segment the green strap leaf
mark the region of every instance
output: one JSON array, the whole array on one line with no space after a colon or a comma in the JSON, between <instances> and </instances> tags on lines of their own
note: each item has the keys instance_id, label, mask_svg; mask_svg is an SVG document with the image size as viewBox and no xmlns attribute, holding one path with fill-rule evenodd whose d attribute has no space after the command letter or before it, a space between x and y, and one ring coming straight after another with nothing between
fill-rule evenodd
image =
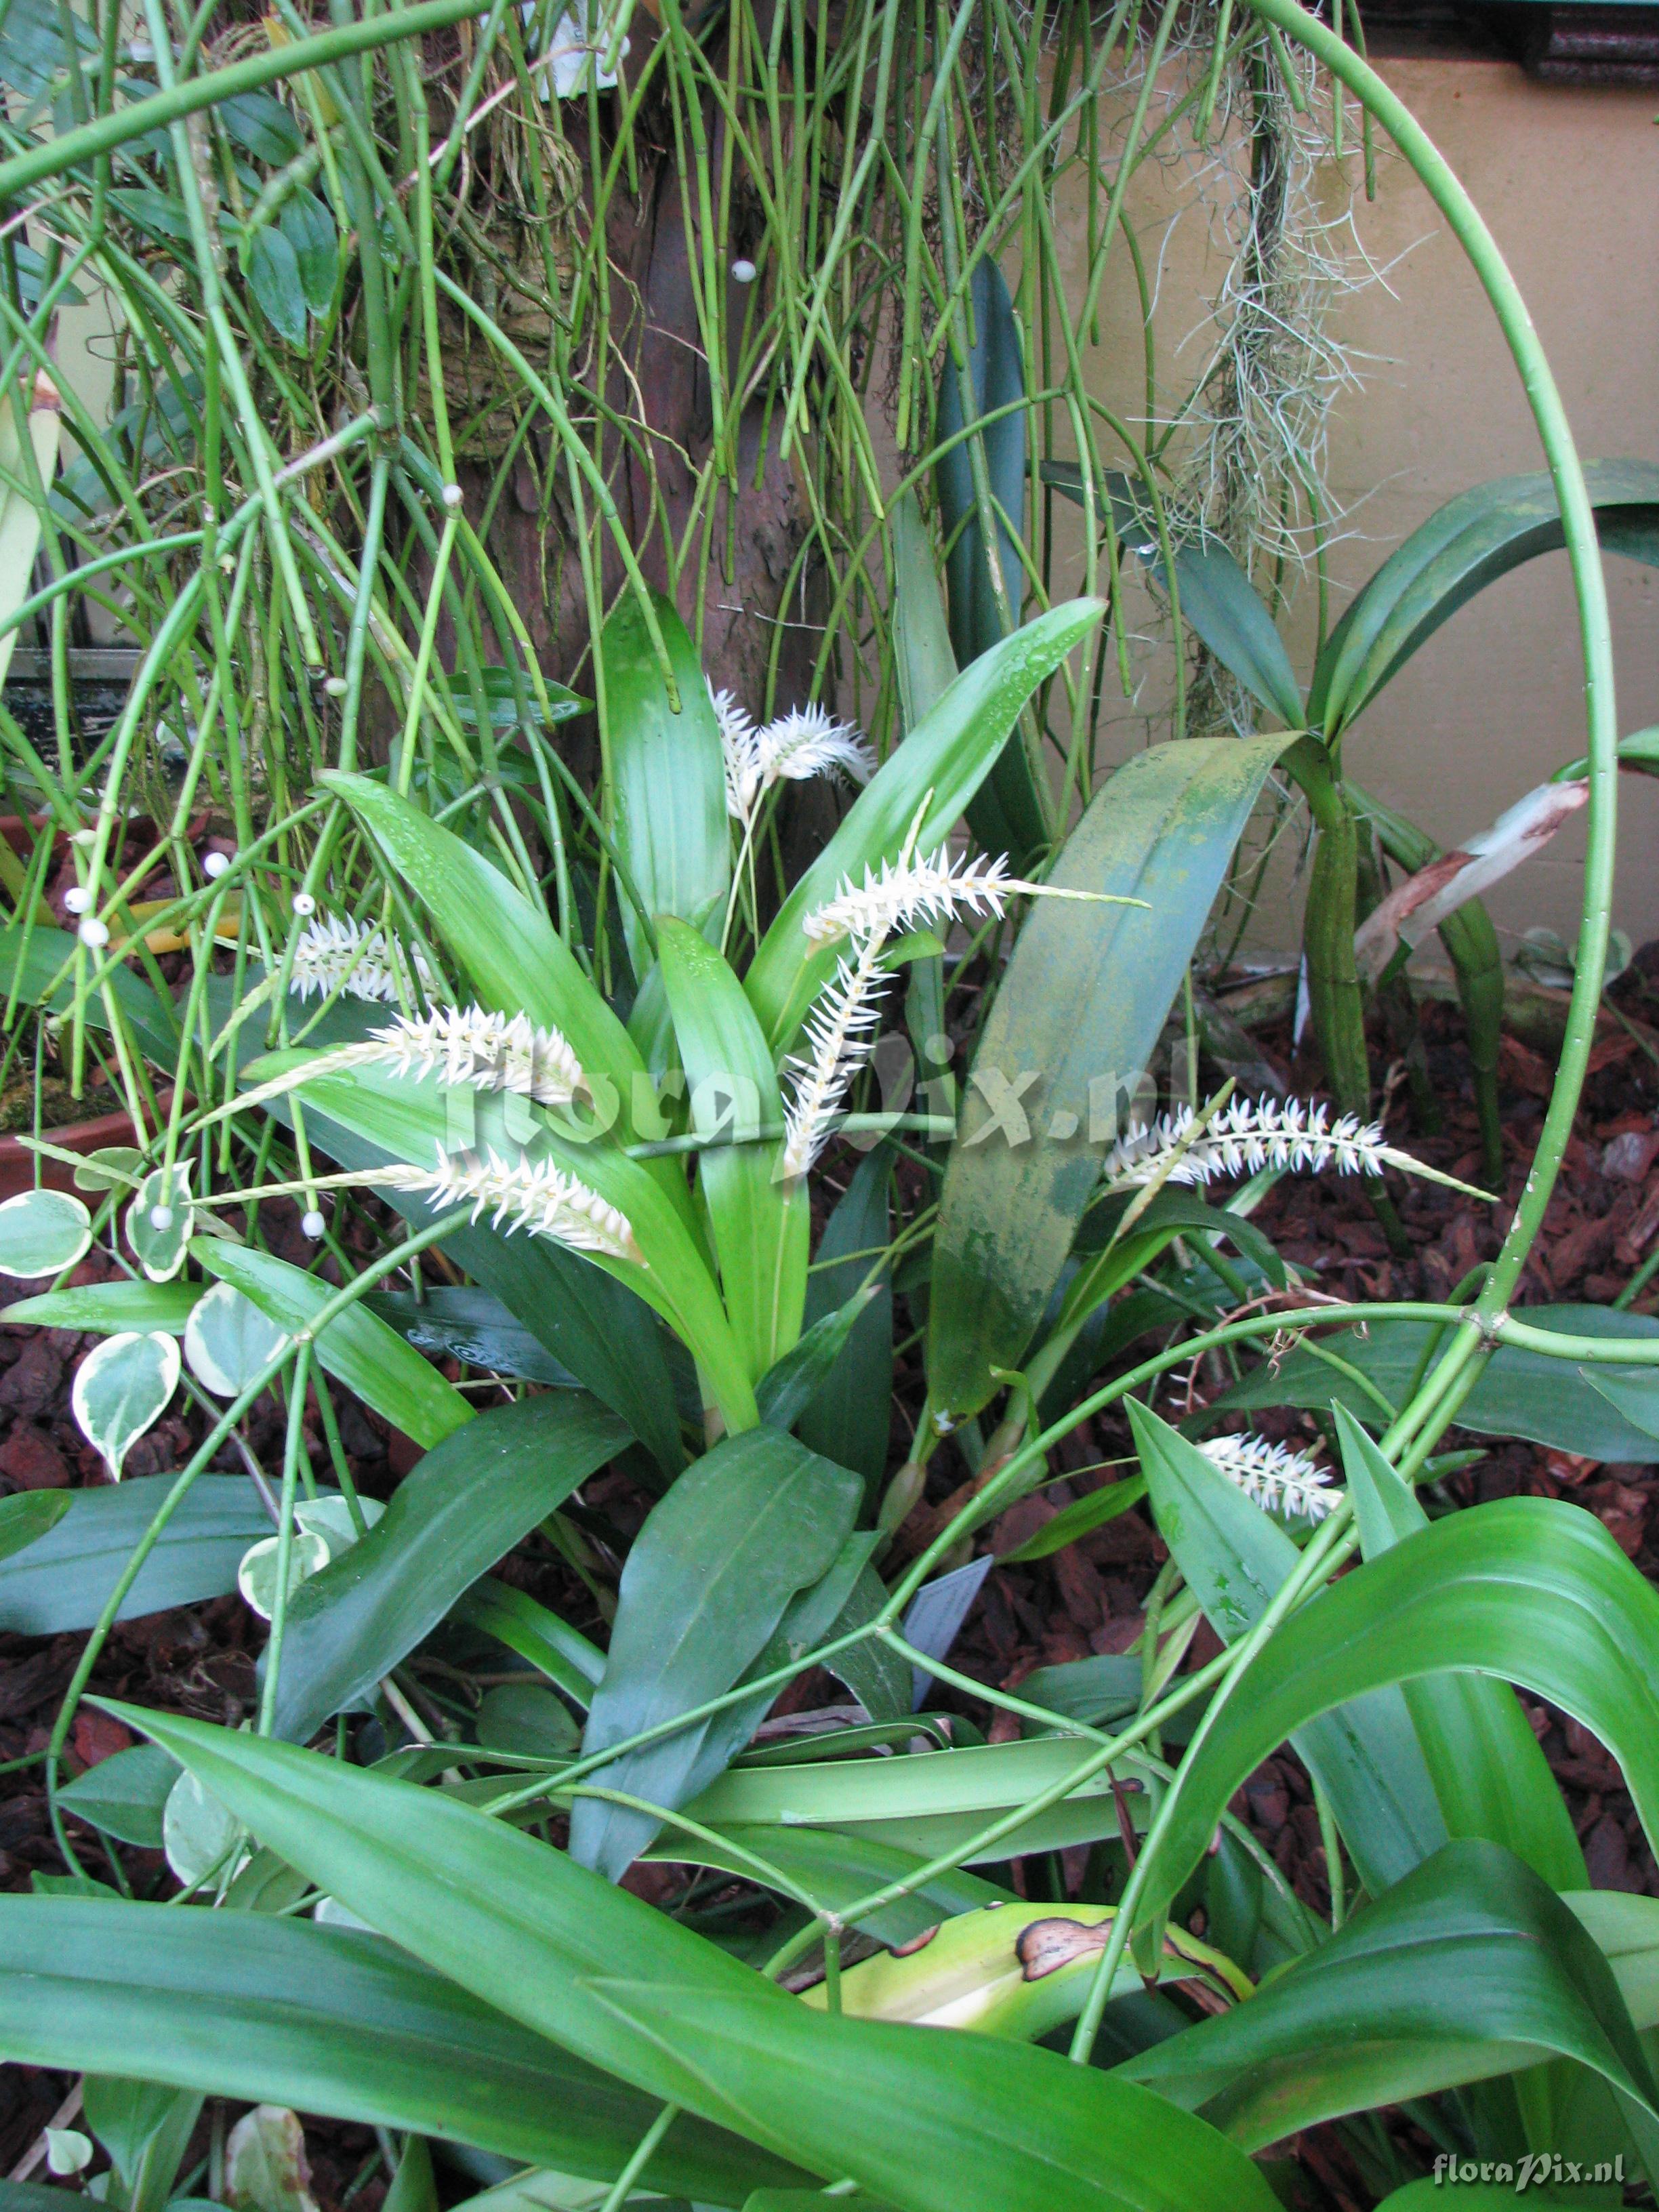
<instances>
[{"instance_id":1,"label":"green strap leaf","mask_svg":"<svg viewBox=\"0 0 1659 2212\"><path fill-rule=\"evenodd\" d=\"M52 1494L55 1523L0 1565L0 1630L39 1637L89 1628L95 1624L138 1545L175 1482L176 1476L130 1477L121 1484ZM235 1589L240 1561L252 1543L270 1534L271 1522L244 1476L198 1475L145 1560L117 1616L125 1620L222 1595ZM0 1515L9 1516L27 1501L21 1496L0 1504Z\"/></svg>"},{"instance_id":2,"label":"green strap leaf","mask_svg":"<svg viewBox=\"0 0 1659 2212\"><path fill-rule=\"evenodd\" d=\"M927 1374L934 1408L958 1419L979 1411L1000 1386L994 1370L1020 1369L1098 1182L1103 1150L1145 1077L1166 1016L1235 847L1286 736L1159 744L1130 760L1098 793L1066 845L1049 878L1058 886L1146 901L1145 907L1041 900L1026 920L982 1033L941 1194L929 1316Z\"/></svg>"},{"instance_id":3,"label":"green strap leaf","mask_svg":"<svg viewBox=\"0 0 1659 2212\"><path fill-rule=\"evenodd\" d=\"M1026 583L1018 536L1024 528L1028 395L1019 330L1002 272L988 255L976 263L969 283L973 337L960 367L948 345L941 370L935 441L945 447L935 467L941 524L947 547L950 642L956 667L965 667L994 646L1018 622ZM974 836L988 851L1009 853L1021 871L1049 840L1047 806L1021 738L1016 733L1003 747L967 811ZM1008 616L1000 608L991 577L986 527L975 491L971 448L982 454L992 511L989 543L994 543ZM986 415L1012 409L980 428ZM966 425L970 437L953 443Z\"/></svg>"},{"instance_id":4,"label":"green strap leaf","mask_svg":"<svg viewBox=\"0 0 1659 2212\"><path fill-rule=\"evenodd\" d=\"M1158 1525L1206 1617L1224 1643L1232 1643L1254 1626L1297 1564L1300 1552L1292 1539L1229 1481L1188 1441L1132 1399L1127 1411ZM1398 1688L1388 1688L1313 1719L1297 1733L1294 1747L1325 1792L1363 1883L1375 1895L1445 1844L1448 1832L1405 1699Z\"/></svg>"},{"instance_id":5,"label":"green strap leaf","mask_svg":"<svg viewBox=\"0 0 1659 2212\"><path fill-rule=\"evenodd\" d=\"M15 1303L0 1312L0 1321L19 1326L63 1328L103 1334L129 1332L182 1334L194 1305L203 1294L202 1284L181 1282L155 1283L133 1278L53 1292Z\"/></svg>"},{"instance_id":6,"label":"green strap leaf","mask_svg":"<svg viewBox=\"0 0 1659 2212\"><path fill-rule=\"evenodd\" d=\"M74 2070L129 2065L138 2050L155 2078L186 2089L289 2107L474 2145L501 2155L608 2180L619 2171L657 2115L656 2101L571 2056L376 1936L262 1915L173 1911L160 1905L15 1896L0 1899L0 2054L15 2062ZM758 2183L800 2178L787 2166L689 2116L677 2121L641 2182L729 2203Z\"/></svg>"},{"instance_id":7,"label":"green strap leaf","mask_svg":"<svg viewBox=\"0 0 1659 2212\"><path fill-rule=\"evenodd\" d=\"M783 1183L775 1173L781 1146L775 1141L715 1144L699 1156L698 1186L707 1203L726 1307L753 1380L758 1381L797 1340L805 1300L811 1224L809 1194L803 1176ZM665 914L658 921L661 973L690 1091L692 1127L700 1134L733 1133L782 1122L783 1104L768 1041L741 984L720 953L685 922Z\"/></svg>"},{"instance_id":8,"label":"green strap leaf","mask_svg":"<svg viewBox=\"0 0 1659 2212\"><path fill-rule=\"evenodd\" d=\"M625 1424L585 1394L560 1391L492 1408L428 1453L398 1487L383 1517L361 1539L298 1589L290 1600L275 1711L277 1733L303 1741L329 1717L367 1692L425 1638L465 1590L629 1441Z\"/></svg>"},{"instance_id":9,"label":"green strap leaf","mask_svg":"<svg viewBox=\"0 0 1659 2212\"><path fill-rule=\"evenodd\" d=\"M1588 1888L1589 1879L1571 1820L1537 1740L1509 1685L1475 1674L1431 1674L1404 1685L1403 1693L1450 1836L1476 1838L1506 1847L1557 1891ZM1373 1559L1431 1523L1412 1490L1344 1407L1337 1407L1336 1418L1346 1474L1365 1559Z\"/></svg>"},{"instance_id":10,"label":"green strap leaf","mask_svg":"<svg viewBox=\"0 0 1659 2212\"><path fill-rule=\"evenodd\" d=\"M1332 736L1351 724L1431 634L1485 586L1537 555L1559 548L1565 541L1554 484L1546 471L1486 482L1447 502L1407 538L1367 582L1328 641L1316 667L1309 713ZM1640 459L1618 459L1587 465L1584 477L1605 545L1650 564L1659 564L1659 464Z\"/></svg>"},{"instance_id":11,"label":"green strap leaf","mask_svg":"<svg viewBox=\"0 0 1659 2212\"><path fill-rule=\"evenodd\" d=\"M374 1409L425 1448L432 1447L474 1419L474 1409L445 1377L384 1322L359 1304L349 1306L324 1329L314 1347L321 1364ZM316 1316L337 1293L334 1285L256 1248L200 1236L191 1240L191 1255L206 1272L232 1285L291 1337L309 1329Z\"/></svg>"},{"instance_id":12,"label":"green strap leaf","mask_svg":"<svg viewBox=\"0 0 1659 2212\"><path fill-rule=\"evenodd\" d=\"M106 1709L167 1751L261 1841L364 1921L448 1978L593 2064L647 2092L747 2133L749 2124L679 2056L623 2021L590 1991L591 1978L622 1972L668 1986L759 1991L783 2014L793 2001L703 1939L559 1852L441 1791L365 1771L286 1744L104 1699ZM782 2156L775 2130L761 2138Z\"/></svg>"},{"instance_id":13,"label":"green strap leaf","mask_svg":"<svg viewBox=\"0 0 1659 2212\"><path fill-rule=\"evenodd\" d=\"M1659 2094L1611 1967L1571 1911L1528 1867L1498 1845L1471 1838L1449 1843L1313 1952L1266 1984L1250 2001L1155 2046L1115 2069L1212 2122L1244 2150L1254 2150L1341 2113L1393 2104L1565 2057L1588 2067L1652 2112Z\"/></svg>"},{"instance_id":14,"label":"green strap leaf","mask_svg":"<svg viewBox=\"0 0 1659 2212\"><path fill-rule=\"evenodd\" d=\"M605 1977L590 1984L592 1996L637 2033L686 2052L708 2093L785 2138L803 2165L853 2179L899 2212L961 2212L965 2204L1019 2212L1270 2212L1276 2201L1261 2173L1218 2134L1149 2092L1039 2049L951 2031L894 2027L768 2002L757 1994L664 1987Z\"/></svg>"},{"instance_id":15,"label":"green strap leaf","mask_svg":"<svg viewBox=\"0 0 1659 2212\"><path fill-rule=\"evenodd\" d=\"M806 1830L830 1830L894 1848L928 1860L960 1852L994 1820L1061 1784L1085 1762L1092 1747L1073 1737L1045 1736L1016 1742L953 1750L947 1754L839 1760L830 1765L732 1766L687 1808L700 1825L729 1833L744 1827L784 1826ZM1121 1834L1118 1805L1109 1774L1098 1771L1060 1800L964 1863L997 1863L1024 1853L1066 1848ZM1137 1826L1146 1820L1144 1763L1131 1752L1114 1763L1120 1787Z\"/></svg>"},{"instance_id":16,"label":"green strap leaf","mask_svg":"<svg viewBox=\"0 0 1659 2212\"><path fill-rule=\"evenodd\" d=\"M1149 1846L1143 1910L1149 1917L1160 1912L1200 1858L1230 1796L1271 1751L1312 1719L1370 1691L1447 1670L1497 1675L1549 1700L1592 1730L1620 1761L1649 1836L1659 1835L1659 1598L1593 1515L1554 1499L1513 1498L1474 1507L1434 1522L1325 1589L1282 1625L1200 1724L1166 1807L1167 1824L1157 1844Z\"/></svg>"},{"instance_id":17,"label":"green strap leaf","mask_svg":"<svg viewBox=\"0 0 1659 2212\"><path fill-rule=\"evenodd\" d=\"M929 854L943 842L983 781L1028 697L1098 623L1105 611L1103 601L1083 598L1057 606L1003 640L960 675L919 726L912 730L854 803L823 851L800 877L769 927L745 978L745 988L775 1050L788 1046L805 1010L836 965L836 951L816 949L801 929L805 917L834 896L845 877L861 881L865 868L896 859L926 800L916 848Z\"/></svg>"},{"instance_id":18,"label":"green strap leaf","mask_svg":"<svg viewBox=\"0 0 1659 2212\"><path fill-rule=\"evenodd\" d=\"M793 1596L824 1576L850 1532L862 1489L858 1479L775 1429L763 1427L723 1443L686 1471L647 1517L624 1566L605 1673L595 1692L584 1741L586 1755L690 1711L732 1688L764 1647ZM699 1724L599 1768L592 1783L675 1809L706 1785L731 1753L720 1731ZM571 1853L616 1881L650 1841L660 1823L646 1813L591 1798L577 1800L571 1816Z\"/></svg>"},{"instance_id":19,"label":"green strap leaf","mask_svg":"<svg viewBox=\"0 0 1659 2212\"><path fill-rule=\"evenodd\" d=\"M649 916L675 915L720 931L731 877L731 842L721 736L696 649L672 601L655 591L651 597L679 696L679 710L673 709L637 595L623 592L603 626L600 641L610 794L617 845ZM632 900L621 896L621 920L635 977L642 979L654 956Z\"/></svg>"},{"instance_id":20,"label":"green strap leaf","mask_svg":"<svg viewBox=\"0 0 1659 2212\"><path fill-rule=\"evenodd\" d=\"M872 1508L888 1463L894 1362L893 1301L890 1271L884 1268L868 1303L854 1321L832 1367L799 1419L797 1431L810 1448L860 1474L865 1480L867 1506ZM832 1212L818 1243L817 1266L809 1278L805 1318L816 1327L856 1296L890 1236L889 1191L894 1158L890 1146L881 1146L863 1159Z\"/></svg>"},{"instance_id":21,"label":"green strap leaf","mask_svg":"<svg viewBox=\"0 0 1659 2212\"><path fill-rule=\"evenodd\" d=\"M1296 674L1271 614L1231 550L1216 539L1178 549L1174 562L1182 617L1214 655L1258 702L1279 716L1287 732L1301 730L1308 719Z\"/></svg>"}]
</instances>

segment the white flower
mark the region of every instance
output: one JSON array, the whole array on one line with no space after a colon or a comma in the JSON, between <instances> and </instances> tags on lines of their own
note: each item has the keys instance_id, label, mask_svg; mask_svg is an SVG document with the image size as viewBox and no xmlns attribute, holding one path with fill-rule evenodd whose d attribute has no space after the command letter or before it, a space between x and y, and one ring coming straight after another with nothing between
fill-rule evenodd
<instances>
[{"instance_id":1,"label":"white flower","mask_svg":"<svg viewBox=\"0 0 1659 2212\"><path fill-rule=\"evenodd\" d=\"M804 781L824 774L862 784L877 767L874 754L853 724L836 720L819 704L793 709L760 728L726 690L716 691L710 686L710 697L720 725L725 760L728 813L746 826L761 796L781 779Z\"/></svg>"},{"instance_id":2,"label":"white flower","mask_svg":"<svg viewBox=\"0 0 1659 2212\"><path fill-rule=\"evenodd\" d=\"M1196 1117L1186 1105L1158 1119L1150 1128L1136 1124L1112 1147L1103 1165L1103 1176L1109 1188L1127 1188L1161 1179L1177 1184L1202 1185L1217 1177L1254 1174L1266 1168L1318 1173L1334 1166L1340 1173L1378 1175L1386 1163L1425 1171L1419 1164L1385 1145L1380 1124L1362 1125L1357 1115L1346 1115L1331 1125L1327 1105L1263 1100L1236 1099L1222 1109L1197 1136L1188 1139Z\"/></svg>"},{"instance_id":3,"label":"white flower","mask_svg":"<svg viewBox=\"0 0 1659 2212\"><path fill-rule=\"evenodd\" d=\"M398 1016L392 1024L374 1033L374 1059L392 1065L399 1076L423 1077L436 1070L444 1084L519 1093L550 1106L567 1106L586 1083L583 1070L567 1039L556 1028L537 1028L523 1012L511 1017L476 1006L439 1009L421 1017Z\"/></svg>"},{"instance_id":4,"label":"white flower","mask_svg":"<svg viewBox=\"0 0 1659 2212\"><path fill-rule=\"evenodd\" d=\"M1279 1510L1316 1522L1334 1510L1344 1494L1332 1486L1332 1474L1305 1455L1254 1434L1212 1437L1198 1446L1206 1460L1243 1493L1266 1510Z\"/></svg>"},{"instance_id":5,"label":"white flower","mask_svg":"<svg viewBox=\"0 0 1659 2212\"><path fill-rule=\"evenodd\" d=\"M511 1234L520 1227L577 1250L638 1262L641 1257L629 1221L620 1211L551 1161L508 1163L492 1151L486 1161L470 1154L440 1155L434 1172L406 1165L375 1172L368 1180L428 1196L436 1207L471 1205L474 1222L493 1207L492 1225Z\"/></svg>"},{"instance_id":6,"label":"white flower","mask_svg":"<svg viewBox=\"0 0 1659 2212\"><path fill-rule=\"evenodd\" d=\"M884 863L878 875L866 865L862 888L845 877L836 897L805 917L803 932L814 944L829 945L848 936L860 940L878 933L884 935L941 920L954 920L962 911L1001 917L1010 897L1017 895L1139 905L1145 902L1011 878L1006 855L988 859L959 855L953 860L943 846L932 857Z\"/></svg>"},{"instance_id":7,"label":"white flower","mask_svg":"<svg viewBox=\"0 0 1659 2212\"><path fill-rule=\"evenodd\" d=\"M855 967L841 959L835 976L825 987L805 1023L805 1053L790 1056L785 1065L793 1079L780 1171L785 1180L799 1176L813 1164L830 1137L831 1121L875 1042L879 999L889 978L878 962L882 940L878 936L865 945Z\"/></svg>"},{"instance_id":8,"label":"white flower","mask_svg":"<svg viewBox=\"0 0 1659 2212\"><path fill-rule=\"evenodd\" d=\"M338 987L349 996L368 1001L394 1001L401 995L412 995L411 983L417 981L422 993L430 995L437 982L427 962L418 951L412 954L378 927L367 927L350 917L319 915L312 918L297 942L289 978L289 991L305 1000L313 993L326 997Z\"/></svg>"},{"instance_id":9,"label":"white flower","mask_svg":"<svg viewBox=\"0 0 1659 2212\"><path fill-rule=\"evenodd\" d=\"M1494 1203L1491 1195L1384 1142L1381 1124L1364 1124L1352 1113L1332 1123L1325 1103L1235 1099L1218 1112L1195 1137L1191 1133L1197 1116L1185 1104L1151 1126L1133 1125L1107 1154L1102 1177L1108 1189L1123 1189L1153 1182L1204 1186L1216 1177L1252 1175L1265 1170L1380 1176L1386 1165Z\"/></svg>"}]
</instances>

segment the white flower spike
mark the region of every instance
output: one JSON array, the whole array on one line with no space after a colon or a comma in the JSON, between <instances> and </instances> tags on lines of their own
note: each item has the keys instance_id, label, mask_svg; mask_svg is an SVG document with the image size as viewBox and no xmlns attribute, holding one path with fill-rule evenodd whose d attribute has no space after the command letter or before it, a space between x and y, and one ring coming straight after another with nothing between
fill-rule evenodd
<instances>
[{"instance_id":1,"label":"white flower spike","mask_svg":"<svg viewBox=\"0 0 1659 2212\"><path fill-rule=\"evenodd\" d=\"M522 1013L511 1017L477 1006L440 1008L422 1017L398 1016L391 1026L374 1032L374 1060L391 1066L398 1075L421 1078L436 1071L446 1084L519 1093L550 1106L567 1106L586 1085L584 1072L567 1039L556 1028L538 1028Z\"/></svg>"},{"instance_id":2,"label":"white flower spike","mask_svg":"<svg viewBox=\"0 0 1659 2212\"><path fill-rule=\"evenodd\" d=\"M1002 916L1010 896L1022 895L1139 904L1142 901L1107 901L1103 895L1067 890L1010 877L1006 855L988 859L951 856L943 846L931 857L884 863L879 874L866 866L862 888L845 877L836 897L805 917L803 932L815 945L830 945L848 937L858 941L957 917L961 912Z\"/></svg>"},{"instance_id":3,"label":"white flower spike","mask_svg":"<svg viewBox=\"0 0 1659 2212\"><path fill-rule=\"evenodd\" d=\"M487 1159L467 1154L439 1156L435 1171L405 1165L380 1171L362 1179L428 1196L438 1208L470 1205L474 1222L492 1208L492 1225L510 1234L521 1228L578 1250L636 1262L642 1259L628 1218L598 1194L551 1162L510 1164L492 1151Z\"/></svg>"},{"instance_id":4,"label":"white flower spike","mask_svg":"<svg viewBox=\"0 0 1659 2212\"><path fill-rule=\"evenodd\" d=\"M785 1064L793 1079L792 1096L786 1109L785 1137L779 1173L787 1181L803 1176L816 1161L830 1138L832 1121L876 1039L879 999L890 978L878 963L881 938L866 944L855 967L842 960L805 1021L805 1053L790 1056Z\"/></svg>"},{"instance_id":5,"label":"white flower spike","mask_svg":"<svg viewBox=\"0 0 1659 2212\"><path fill-rule=\"evenodd\" d=\"M436 979L422 954L410 951L377 927L364 925L349 917L317 915L310 919L296 945L289 981L289 991L303 1000L314 994L325 997L340 987L346 995L371 1002L394 1001L416 982L428 998L436 988Z\"/></svg>"},{"instance_id":6,"label":"white flower spike","mask_svg":"<svg viewBox=\"0 0 1659 2212\"><path fill-rule=\"evenodd\" d=\"M1125 1189L1158 1182L1201 1187L1218 1176L1251 1176L1267 1168L1288 1172L1380 1175L1388 1165L1484 1198L1490 1197L1386 1143L1381 1124L1362 1124L1356 1115L1345 1115L1332 1123L1326 1104L1263 1099L1233 1099L1194 1138L1190 1133L1196 1117L1187 1105L1158 1118L1150 1127L1135 1124L1115 1144L1103 1163L1103 1179L1109 1189Z\"/></svg>"},{"instance_id":7,"label":"white flower spike","mask_svg":"<svg viewBox=\"0 0 1659 2212\"><path fill-rule=\"evenodd\" d=\"M1199 1449L1217 1470L1256 1504L1316 1522L1332 1512L1341 1500L1343 1492L1333 1486L1331 1473L1304 1454L1253 1434L1218 1436L1200 1443Z\"/></svg>"}]
</instances>

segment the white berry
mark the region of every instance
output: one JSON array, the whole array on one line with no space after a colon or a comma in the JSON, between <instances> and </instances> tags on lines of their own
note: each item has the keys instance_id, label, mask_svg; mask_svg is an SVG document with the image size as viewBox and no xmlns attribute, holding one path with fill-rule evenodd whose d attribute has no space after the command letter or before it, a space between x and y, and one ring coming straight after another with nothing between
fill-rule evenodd
<instances>
[{"instance_id":1,"label":"white berry","mask_svg":"<svg viewBox=\"0 0 1659 2212\"><path fill-rule=\"evenodd\" d=\"M79 915L85 913L93 902L93 895L90 890L84 887L77 886L65 891L63 903L69 913Z\"/></svg>"},{"instance_id":2,"label":"white berry","mask_svg":"<svg viewBox=\"0 0 1659 2212\"><path fill-rule=\"evenodd\" d=\"M315 912L316 902L313 895L304 890L295 894L292 901L293 911L301 917L308 916Z\"/></svg>"},{"instance_id":3,"label":"white berry","mask_svg":"<svg viewBox=\"0 0 1659 2212\"><path fill-rule=\"evenodd\" d=\"M110 932L106 924L96 917L88 917L80 923L77 933L78 939L84 945L92 949L100 949L109 942Z\"/></svg>"},{"instance_id":4,"label":"white berry","mask_svg":"<svg viewBox=\"0 0 1659 2212\"><path fill-rule=\"evenodd\" d=\"M324 686L325 693L330 698L341 699L346 695L348 685L345 678L337 675L327 678Z\"/></svg>"},{"instance_id":5,"label":"white berry","mask_svg":"<svg viewBox=\"0 0 1659 2212\"><path fill-rule=\"evenodd\" d=\"M174 1218L173 1209L170 1206L158 1204L151 1208L149 1218L151 1227L159 1231L166 1231L173 1225Z\"/></svg>"},{"instance_id":6,"label":"white berry","mask_svg":"<svg viewBox=\"0 0 1659 2212\"><path fill-rule=\"evenodd\" d=\"M325 1217L320 1212L313 1210L306 1213L302 1218L301 1224L302 1234L313 1242L321 1239L325 1231Z\"/></svg>"},{"instance_id":7,"label":"white berry","mask_svg":"<svg viewBox=\"0 0 1659 2212\"><path fill-rule=\"evenodd\" d=\"M459 507L463 501L464 493L460 484L452 483L444 486L441 494L442 501L445 507L453 510Z\"/></svg>"},{"instance_id":8,"label":"white berry","mask_svg":"<svg viewBox=\"0 0 1659 2212\"><path fill-rule=\"evenodd\" d=\"M756 264L745 257L733 260L731 273L733 281L740 284L746 285L755 281L757 272Z\"/></svg>"},{"instance_id":9,"label":"white berry","mask_svg":"<svg viewBox=\"0 0 1659 2212\"><path fill-rule=\"evenodd\" d=\"M204 873L209 879L216 880L223 877L228 871L231 866L230 858L222 853L215 851L207 854L203 862Z\"/></svg>"}]
</instances>

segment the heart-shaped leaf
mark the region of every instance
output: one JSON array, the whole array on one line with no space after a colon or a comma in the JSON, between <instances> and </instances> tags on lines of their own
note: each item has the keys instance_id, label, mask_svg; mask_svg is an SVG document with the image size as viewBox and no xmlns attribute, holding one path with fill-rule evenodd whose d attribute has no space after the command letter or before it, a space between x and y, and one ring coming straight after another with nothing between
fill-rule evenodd
<instances>
[{"instance_id":1,"label":"heart-shaped leaf","mask_svg":"<svg viewBox=\"0 0 1659 2212\"><path fill-rule=\"evenodd\" d=\"M147 1277L153 1282L169 1282L182 1268L191 1227L190 1180L193 1163L187 1161L155 1170L143 1179L125 1216L125 1235Z\"/></svg>"},{"instance_id":2,"label":"heart-shaped leaf","mask_svg":"<svg viewBox=\"0 0 1659 2212\"><path fill-rule=\"evenodd\" d=\"M85 1254L91 1243L90 1216L85 1204L70 1194L40 1188L17 1194L0 1206L0 1273L25 1279L56 1274L73 1265Z\"/></svg>"},{"instance_id":3,"label":"heart-shaped leaf","mask_svg":"<svg viewBox=\"0 0 1659 2212\"><path fill-rule=\"evenodd\" d=\"M273 1615L279 1583L281 1537L273 1534L252 1545L244 1557L238 1572L238 1589L245 1602L261 1618L269 1621ZM290 1595L300 1584L329 1564L331 1554L328 1540L320 1534L301 1528L290 1538L288 1588Z\"/></svg>"},{"instance_id":4,"label":"heart-shaped leaf","mask_svg":"<svg viewBox=\"0 0 1659 2212\"><path fill-rule=\"evenodd\" d=\"M232 1283L221 1281L210 1287L192 1306L184 1330L184 1353L191 1370L208 1390L221 1397L234 1398L255 1381L289 1340L284 1330Z\"/></svg>"},{"instance_id":5,"label":"heart-shaped leaf","mask_svg":"<svg viewBox=\"0 0 1659 2212\"><path fill-rule=\"evenodd\" d=\"M72 1407L78 1426L106 1461L112 1480L118 1481L126 1453L161 1415L177 1387L181 1371L178 1341L167 1334L125 1332L106 1339L85 1357L77 1370L71 1393Z\"/></svg>"}]
</instances>

